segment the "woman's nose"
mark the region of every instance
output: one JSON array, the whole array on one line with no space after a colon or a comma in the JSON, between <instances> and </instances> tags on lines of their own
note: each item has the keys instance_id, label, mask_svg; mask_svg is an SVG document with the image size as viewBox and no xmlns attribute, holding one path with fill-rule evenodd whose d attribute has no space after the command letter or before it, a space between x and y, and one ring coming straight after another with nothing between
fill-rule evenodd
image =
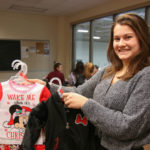
<instances>
[{"instance_id":1,"label":"woman's nose","mask_svg":"<svg viewBox=\"0 0 150 150\"><path fill-rule=\"evenodd\" d=\"M118 44L120 47L125 46L126 46L126 44L124 40L124 39L121 38Z\"/></svg>"}]
</instances>

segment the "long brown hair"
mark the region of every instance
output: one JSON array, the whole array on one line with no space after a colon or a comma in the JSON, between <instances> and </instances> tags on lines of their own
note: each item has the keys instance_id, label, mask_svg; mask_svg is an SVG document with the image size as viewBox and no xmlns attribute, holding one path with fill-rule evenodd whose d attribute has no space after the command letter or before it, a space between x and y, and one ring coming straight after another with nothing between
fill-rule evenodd
<instances>
[{"instance_id":1,"label":"long brown hair","mask_svg":"<svg viewBox=\"0 0 150 150\"><path fill-rule=\"evenodd\" d=\"M93 63L89 62L87 62L84 67L84 74L86 78L86 79L90 79L94 70L94 66Z\"/></svg>"},{"instance_id":2,"label":"long brown hair","mask_svg":"<svg viewBox=\"0 0 150 150\"><path fill-rule=\"evenodd\" d=\"M146 23L144 19L137 15L133 13L128 13L117 17L112 26L111 31L110 41L109 42L107 52L107 56L108 60L111 64L111 66L106 68L106 72L103 77L103 79L112 75L123 68L123 64L116 54L113 47L114 33L114 29L116 25L116 24L125 25L129 26L135 33L139 41L141 52L135 57L130 61L128 68L128 72L127 72L122 76L119 78L123 80L127 80L129 79L142 69L147 66L150 66L150 37L148 25Z\"/></svg>"}]
</instances>

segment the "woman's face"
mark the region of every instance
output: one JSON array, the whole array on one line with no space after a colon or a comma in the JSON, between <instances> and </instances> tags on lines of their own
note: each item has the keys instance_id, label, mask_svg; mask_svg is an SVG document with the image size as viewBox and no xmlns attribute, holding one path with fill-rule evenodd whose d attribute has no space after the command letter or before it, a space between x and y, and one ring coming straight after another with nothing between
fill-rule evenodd
<instances>
[{"instance_id":1,"label":"woman's face","mask_svg":"<svg viewBox=\"0 0 150 150\"><path fill-rule=\"evenodd\" d=\"M124 62L127 63L134 57L139 54L141 50L140 47L139 41L138 38L133 30L129 26L125 25L116 24L116 26L114 28L113 47L116 54L119 58L120 59Z\"/></svg>"},{"instance_id":2,"label":"woman's face","mask_svg":"<svg viewBox=\"0 0 150 150\"><path fill-rule=\"evenodd\" d=\"M60 65L57 67L57 71L63 72L62 71L62 65Z\"/></svg>"}]
</instances>

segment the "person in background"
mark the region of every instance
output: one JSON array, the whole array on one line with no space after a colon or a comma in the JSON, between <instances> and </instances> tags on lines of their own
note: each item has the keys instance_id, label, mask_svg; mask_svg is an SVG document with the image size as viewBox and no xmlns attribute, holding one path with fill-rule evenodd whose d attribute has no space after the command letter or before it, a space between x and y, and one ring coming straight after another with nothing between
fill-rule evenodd
<instances>
[{"instance_id":1,"label":"person in background","mask_svg":"<svg viewBox=\"0 0 150 150\"><path fill-rule=\"evenodd\" d=\"M94 74L94 64L90 62L87 62L84 67L84 75L86 80L89 80Z\"/></svg>"},{"instance_id":2,"label":"person in background","mask_svg":"<svg viewBox=\"0 0 150 150\"><path fill-rule=\"evenodd\" d=\"M111 28L111 33L110 40L108 46L107 53L108 61L111 63L107 66L98 71L95 75L86 82L77 88L73 87L62 87L62 89L65 93L63 95L64 104L69 108L76 109L81 109L84 114L87 118L97 129L97 133L101 139L101 150L143 150L143 146L150 143L150 89L149 91L150 83L150 37L149 28L144 19L136 14L132 13L126 13L128 14L123 14L115 18L115 20ZM58 86L51 83L50 88L57 90ZM42 84L47 84L42 81L37 79L33 79L32 81L41 83Z\"/></svg>"},{"instance_id":3,"label":"person in background","mask_svg":"<svg viewBox=\"0 0 150 150\"><path fill-rule=\"evenodd\" d=\"M65 82L64 74L62 72L62 64L58 62L54 64L54 71L51 72L47 75L46 79L48 80L48 83L52 78L56 77L60 79L63 86ZM57 80L54 80L53 83L58 84L59 84Z\"/></svg>"},{"instance_id":4,"label":"person in background","mask_svg":"<svg viewBox=\"0 0 150 150\"><path fill-rule=\"evenodd\" d=\"M94 67L93 63L89 62L87 62L84 66L84 74L80 76L77 78L75 86L78 87L78 86L83 84L85 81L90 79L94 74Z\"/></svg>"},{"instance_id":5,"label":"person in background","mask_svg":"<svg viewBox=\"0 0 150 150\"><path fill-rule=\"evenodd\" d=\"M76 83L78 79L78 78L83 77L84 73L84 63L82 61L78 61L76 64L76 66L74 70L73 70L69 76L68 82L70 86L78 86Z\"/></svg>"},{"instance_id":6,"label":"person in background","mask_svg":"<svg viewBox=\"0 0 150 150\"><path fill-rule=\"evenodd\" d=\"M94 67L93 76L99 69L100 68L96 65L94 65Z\"/></svg>"}]
</instances>

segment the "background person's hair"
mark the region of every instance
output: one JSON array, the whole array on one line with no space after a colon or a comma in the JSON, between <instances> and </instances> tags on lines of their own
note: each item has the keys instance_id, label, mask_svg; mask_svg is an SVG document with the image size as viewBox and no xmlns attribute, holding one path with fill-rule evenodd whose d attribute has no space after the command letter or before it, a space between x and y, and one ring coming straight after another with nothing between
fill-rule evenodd
<instances>
[{"instance_id":1,"label":"background person's hair","mask_svg":"<svg viewBox=\"0 0 150 150\"><path fill-rule=\"evenodd\" d=\"M106 74L104 74L103 79L109 76L122 69L123 65L121 60L118 57L115 52L113 47L114 33L114 29L117 24L129 26L135 33L139 41L141 52L135 57L130 61L128 68L128 72L122 76L121 75L120 79L127 80L129 79L139 71L145 67L150 65L150 37L149 30L148 26L143 18L133 13L128 13L117 17L114 22L111 29L111 33L110 40L108 45L107 54L108 61L111 62L111 66L106 69Z\"/></svg>"},{"instance_id":2,"label":"background person's hair","mask_svg":"<svg viewBox=\"0 0 150 150\"><path fill-rule=\"evenodd\" d=\"M84 67L84 74L87 80L88 79L90 78L92 73L93 73L94 69L94 67L93 63L89 62L87 62Z\"/></svg>"},{"instance_id":3,"label":"background person's hair","mask_svg":"<svg viewBox=\"0 0 150 150\"><path fill-rule=\"evenodd\" d=\"M100 68L96 65L93 66L97 69L98 69Z\"/></svg>"},{"instance_id":4,"label":"background person's hair","mask_svg":"<svg viewBox=\"0 0 150 150\"><path fill-rule=\"evenodd\" d=\"M61 63L57 62L54 64L54 70L58 70L56 69L61 65L63 65Z\"/></svg>"},{"instance_id":5,"label":"background person's hair","mask_svg":"<svg viewBox=\"0 0 150 150\"><path fill-rule=\"evenodd\" d=\"M73 72L76 74L83 74L84 70L84 63L82 61L78 61L76 64L76 66Z\"/></svg>"}]
</instances>

